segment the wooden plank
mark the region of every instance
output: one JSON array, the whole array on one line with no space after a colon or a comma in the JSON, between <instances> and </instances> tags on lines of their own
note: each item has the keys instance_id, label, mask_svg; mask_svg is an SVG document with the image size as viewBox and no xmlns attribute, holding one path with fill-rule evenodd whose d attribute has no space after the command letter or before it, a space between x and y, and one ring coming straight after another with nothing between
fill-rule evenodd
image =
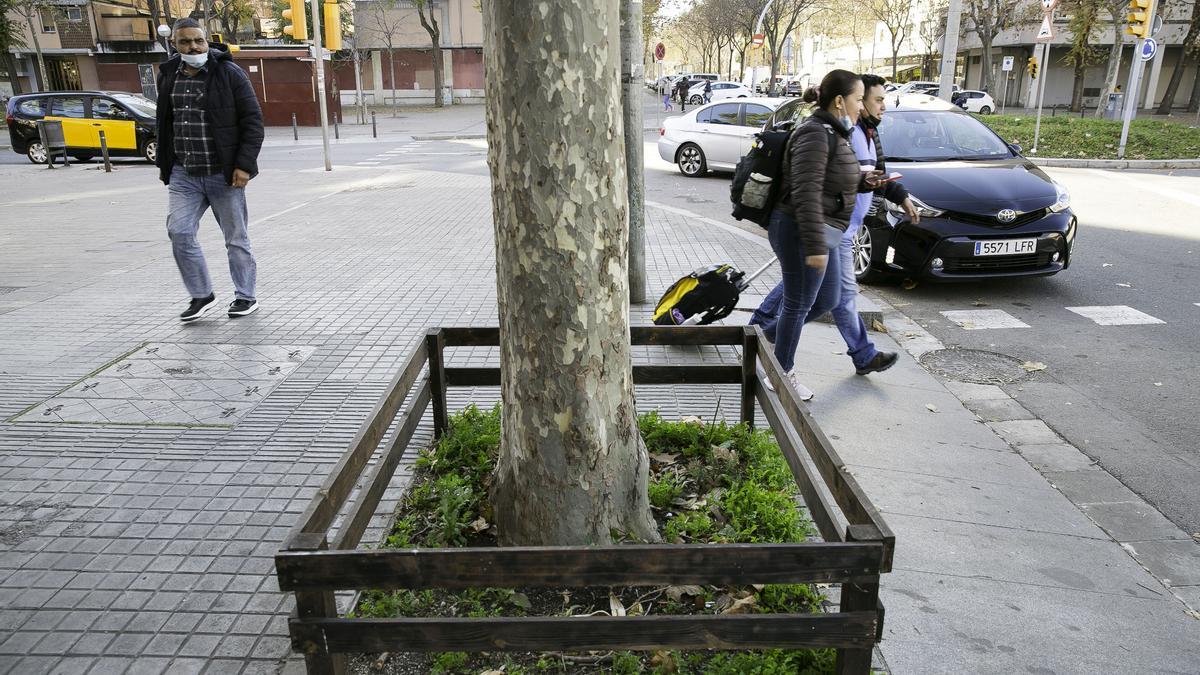
<instances>
[{"instance_id":1,"label":"wooden plank","mask_svg":"<svg viewBox=\"0 0 1200 675\"><path fill-rule=\"evenodd\" d=\"M759 357L763 362L764 369L775 388L785 414L790 421L841 510L851 524L871 524L880 531L887 552L882 572L891 570L895 538L879 513L819 427L806 404L799 400L773 353L762 340L759 345Z\"/></svg>"},{"instance_id":2,"label":"wooden plank","mask_svg":"<svg viewBox=\"0 0 1200 675\"><path fill-rule=\"evenodd\" d=\"M774 433L776 441L790 467L814 523L826 542L842 542L842 528L836 516L835 510L818 487L801 455L801 442L795 434L782 410L782 405L777 395L764 386L759 389L758 400Z\"/></svg>"},{"instance_id":3,"label":"wooden plank","mask_svg":"<svg viewBox=\"0 0 1200 675\"><path fill-rule=\"evenodd\" d=\"M353 549L357 546L394 474L400 460L403 456L414 433L431 399L431 389L427 379L418 389L410 407L398 421L399 426L395 435L383 455L373 468L357 498L351 506L343 523L334 541L333 548L337 550Z\"/></svg>"},{"instance_id":4,"label":"wooden plank","mask_svg":"<svg viewBox=\"0 0 1200 675\"><path fill-rule=\"evenodd\" d=\"M290 540L305 532L325 532L348 497L363 468L369 460L411 389L426 362L427 352L424 344L418 343L413 349L404 365L392 380L386 393L376 405L342 456L297 522L289 536Z\"/></svg>"},{"instance_id":5,"label":"wooden plank","mask_svg":"<svg viewBox=\"0 0 1200 675\"><path fill-rule=\"evenodd\" d=\"M543 587L710 584L715 585L818 582L830 583L877 575L883 545L869 542L852 544L834 543L685 545L662 544L654 545L549 547L501 547L449 549L401 549L281 553L275 555L280 590L317 589L345 590L358 589L511 587Z\"/></svg>"},{"instance_id":6,"label":"wooden plank","mask_svg":"<svg viewBox=\"0 0 1200 675\"><path fill-rule=\"evenodd\" d=\"M633 345L740 345L742 341L742 327L738 326L636 326L631 328L631 341Z\"/></svg>"},{"instance_id":7,"label":"wooden plank","mask_svg":"<svg viewBox=\"0 0 1200 675\"><path fill-rule=\"evenodd\" d=\"M343 654L331 653L321 635L310 630L304 630L304 623L311 620L334 619L338 616L335 597L330 590L307 590L295 592L296 609L291 618L290 631L293 637L293 644L305 655L306 673L324 675L341 675L346 672L346 659ZM327 539L322 535L313 545L318 550L326 550L328 546Z\"/></svg>"},{"instance_id":8,"label":"wooden plank","mask_svg":"<svg viewBox=\"0 0 1200 675\"><path fill-rule=\"evenodd\" d=\"M776 614L711 616L561 617L358 619L298 620L322 631L328 649L335 652L434 651L492 652L497 651L562 651L617 650L814 648L848 646L869 650L876 641L875 612L847 612L834 614Z\"/></svg>"},{"instance_id":9,"label":"wooden plank","mask_svg":"<svg viewBox=\"0 0 1200 675\"><path fill-rule=\"evenodd\" d=\"M756 327L743 326L742 357L741 402L740 421L753 429L754 424L755 408L755 399L758 387L757 369L757 346L760 333Z\"/></svg>"},{"instance_id":10,"label":"wooden plank","mask_svg":"<svg viewBox=\"0 0 1200 675\"><path fill-rule=\"evenodd\" d=\"M742 370L740 366L685 365L669 366L658 366L636 365L632 367L634 384L647 385L680 384L737 384L742 382ZM478 367L450 367L444 369L447 386L499 386L501 382L501 374L499 368Z\"/></svg>"},{"instance_id":11,"label":"wooden plank","mask_svg":"<svg viewBox=\"0 0 1200 675\"><path fill-rule=\"evenodd\" d=\"M441 327L445 337L445 346L453 347L462 346L499 346L499 328L495 326Z\"/></svg>"},{"instance_id":12,"label":"wooden plank","mask_svg":"<svg viewBox=\"0 0 1200 675\"><path fill-rule=\"evenodd\" d=\"M841 588L839 613L873 612L876 616L876 639L882 639L882 606L879 599L879 584L877 578L873 580L862 580L843 584ZM870 675L872 662L872 647L847 647L839 648L836 659L835 670L839 675ZM847 541L858 541L861 536L868 541L879 541L883 536L873 525L851 525L847 530L846 537Z\"/></svg>"},{"instance_id":13,"label":"wooden plank","mask_svg":"<svg viewBox=\"0 0 1200 675\"><path fill-rule=\"evenodd\" d=\"M499 367L448 367L444 369L447 387L494 386L499 386L501 382L501 372Z\"/></svg>"},{"instance_id":14,"label":"wooden plank","mask_svg":"<svg viewBox=\"0 0 1200 675\"><path fill-rule=\"evenodd\" d=\"M426 348L428 353L429 369L429 375L432 399L434 428L435 439L440 437L448 428L448 421L446 395L447 384L445 375L444 358L445 337L443 329L434 328L426 332Z\"/></svg>"},{"instance_id":15,"label":"wooden plank","mask_svg":"<svg viewBox=\"0 0 1200 675\"><path fill-rule=\"evenodd\" d=\"M633 370L633 379L635 384L646 385L679 384L739 384L742 380L742 371L740 366L693 365L661 366L634 365Z\"/></svg>"}]
</instances>

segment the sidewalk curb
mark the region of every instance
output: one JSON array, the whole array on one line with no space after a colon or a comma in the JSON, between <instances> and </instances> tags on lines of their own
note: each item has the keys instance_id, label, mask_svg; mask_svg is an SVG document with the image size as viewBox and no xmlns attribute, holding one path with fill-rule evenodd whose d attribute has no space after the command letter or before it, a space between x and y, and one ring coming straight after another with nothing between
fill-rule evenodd
<instances>
[{"instance_id":1,"label":"sidewalk curb","mask_svg":"<svg viewBox=\"0 0 1200 675\"><path fill-rule=\"evenodd\" d=\"M487 139L487 134L427 134L423 135L412 135L413 140L424 141L439 141L468 140ZM659 131L659 127L644 127L643 132Z\"/></svg>"},{"instance_id":2,"label":"sidewalk curb","mask_svg":"<svg viewBox=\"0 0 1200 675\"><path fill-rule=\"evenodd\" d=\"M1078 168L1115 169L1200 169L1200 159L1146 160L1077 159L1065 158L1041 158L1029 156L1028 159L1043 167Z\"/></svg>"},{"instance_id":3,"label":"sidewalk curb","mask_svg":"<svg viewBox=\"0 0 1200 675\"><path fill-rule=\"evenodd\" d=\"M949 379L929 371L919 360L929 352L946 349L945 345L926 329L882 299L872 298L884 309L887 323L898 329L890 335L931 377L938 382L984 425L1020 456L1078 510L1101 530L1181 604L1192 613L1200 612L1200 603L1186 594L1187 586L1176 586L1163 572L1171 569L1172 562L1164 559L1172 553L1138 550L1143 542L1178 542L1183 549L1200 544L1164 517L1158 509L1127 488L1095 460L1058 433L1052 427L997 385L983 385ZM1098 501L1088 489L1072 482L1071 477L1091 473L1102 474L1120 485L1126 494L1120 501ZM1136 512L1146 528L1155 520L1161 520L1161 526L1178 533L1178 537L1121 537L1119 521L1125 512ZM1120 507L1120 511L1108 512L1102 507Z\"/></svg>"}]
</instances>

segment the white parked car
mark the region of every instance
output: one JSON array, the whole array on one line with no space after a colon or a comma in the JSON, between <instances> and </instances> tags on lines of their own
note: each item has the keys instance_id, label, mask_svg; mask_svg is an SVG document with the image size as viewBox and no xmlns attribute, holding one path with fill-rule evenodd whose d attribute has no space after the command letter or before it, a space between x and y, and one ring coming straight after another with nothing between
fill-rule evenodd
<instances>
[{"instance_id":1,"label":"white parked car","mask_svg":"<svg viewBox=\"0 0 1200 675\"><path fill-rule=\"evenodd\" d=\"M975 90L967 90L955 93L955 101L962 108L968 112L978 113L982 115L987 115L993 113L997 107L993 98L987 92Z\"/></svg>"},{"instance_id":2,"label":"white parked car","mask_svg":"<svg viewBox=\"0 0 1200 675\"><path fill-rule=\"evenodd\" d=\"M746 98L754 95L749 88L737 82L729 81L718 81L712 83L712 92L711 101L733 98ZM697 105L704 103L703 99L705 83L701 82L692 86L689 90L688 104Z\"/></svg>"},{"instance_id":3,"label":"white parked car","mask_svg":"<svg viewBox=\"0 0 1200 675\"><path fill-rule=\"evenodd\" d=\"M664 119L657 146L661 159L678 165L680 172L689 177L701 176L709 170L733 171L741 157L749 151L755 133L759 132L774 110L788 99L763 97L713 102L681 116Z\"/></svg>"}]
</instances>

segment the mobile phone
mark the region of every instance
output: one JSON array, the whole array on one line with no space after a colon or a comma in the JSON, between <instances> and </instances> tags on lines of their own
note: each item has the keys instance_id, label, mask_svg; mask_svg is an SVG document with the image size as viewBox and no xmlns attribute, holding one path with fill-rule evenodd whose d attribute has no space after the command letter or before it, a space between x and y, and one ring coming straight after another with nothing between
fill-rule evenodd
<instances>
[{"instance_id":1,"label":"mobile phone","mask_svg":"<svg viewBox=\"0 0 1200 675\"><path fill-rule=\"evenodd\" d=\"M886 183L898 180L898 179L902 178L902 174L895 172L891 172L887 177L880 179L879 183Z\"/></svg>"}]
</instances>

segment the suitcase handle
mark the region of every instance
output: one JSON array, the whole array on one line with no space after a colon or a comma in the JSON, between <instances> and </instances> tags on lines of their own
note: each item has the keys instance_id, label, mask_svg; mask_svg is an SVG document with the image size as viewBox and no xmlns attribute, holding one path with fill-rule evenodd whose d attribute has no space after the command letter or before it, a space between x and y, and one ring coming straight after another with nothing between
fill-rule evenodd
<instances>
[{"instance_id":1,"label":"suitcase handle","mask_svg":"<svg viewBox=\"0 0 1200 675\"><path fill-rule=\"evenodd\" d=\"M746 288L758 277L767 270L767 269L778 261L778 257L772 257L772 259L759 268L739 283L739 292Z\"/></svg>"}]
</instances>

